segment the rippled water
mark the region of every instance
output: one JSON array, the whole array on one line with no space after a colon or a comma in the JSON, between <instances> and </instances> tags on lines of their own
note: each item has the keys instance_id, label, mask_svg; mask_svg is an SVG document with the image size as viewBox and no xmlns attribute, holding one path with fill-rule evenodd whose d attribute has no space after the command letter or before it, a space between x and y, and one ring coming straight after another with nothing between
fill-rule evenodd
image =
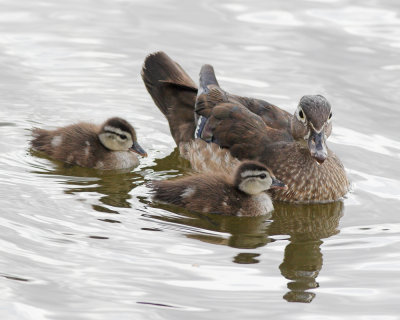
<instances>
[{"instance_id":1,"label":"rippled water","mask_svg":"<svg viewBox=\"0 0 400 320\"><path fill-rule=\"evenodd\" d=\"M333 0L295 1L182 1L118 0L26 1L0 0L0 251L0 314L2 319L262 319L399 319L400 271L400 165L399 101L400 97L400 4L394 0L368 1ZM201 215L170 207L152 204L144 182L154 178L174 177L188 170L189 164L178 156L166 122L147 94L139 74L145 55L156 50L164 50L182 65L195 80L202 63L214 64L221 85L230 92L265 99L293 112L301 95L321 93L329 99L334 109L334 130L328 144L342 158L353 184L353 191L344 202L308 206L277 204L272 216L248 218ZM149 154L139 167L128 173L101 173L84 168L68 167L39 156L29 150L30 129L35 126L52 128L81 120L100 122L113 115L125 117L137 127L140 142Z\"/></svg>"}]
</instances>

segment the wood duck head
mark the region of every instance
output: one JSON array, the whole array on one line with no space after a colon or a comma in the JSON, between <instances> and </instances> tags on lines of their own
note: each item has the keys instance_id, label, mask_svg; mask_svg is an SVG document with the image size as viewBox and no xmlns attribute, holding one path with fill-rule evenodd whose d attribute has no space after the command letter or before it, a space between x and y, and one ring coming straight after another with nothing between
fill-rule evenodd
<instances>
[{"instance_id":1,"label":"wood duck head","mask_svg":"<svg viewBox=\"0 0 400 320\"><path fill-rule=\"evenodd\" d=\"M324 162L328 155L326 143L327 138L330 136L332 129L332 114L331 107L326 98L321 95L307 95L302 97L291 121L291 129L293 138L299 142L307 145L313 158L320 164Z\"/></svg>"},{"instance_id":2,"label":"wood duck head","mask_svg":"<svg viewBox=\"0 0 400 320\"><path fill-rule=\"evenodd\" d=\"M100 140L104 147L112 151L127 151L129 150L137 153L142 156L147 156L147 154L142 147L138 144L136 133L134 129L130 124L130 123L123 119L118 117L114 117L107 120L101 127L100 132L98 135Z\"/></svg>"},{"instance_id":3,"label":"wood duck head","mask_svg":"<svg viewBox=\"0 0 400 320\"><path fill-rule=\"evenodd\" d=\"M276 179L271 170L262 164L258 162L254 161L243 161L237 169L235 174L234 185L237 189L249 195L256 195L273 188L280 189L287 189L287 187L284 183L277 179Z\"/></svg>"}]
</instances>

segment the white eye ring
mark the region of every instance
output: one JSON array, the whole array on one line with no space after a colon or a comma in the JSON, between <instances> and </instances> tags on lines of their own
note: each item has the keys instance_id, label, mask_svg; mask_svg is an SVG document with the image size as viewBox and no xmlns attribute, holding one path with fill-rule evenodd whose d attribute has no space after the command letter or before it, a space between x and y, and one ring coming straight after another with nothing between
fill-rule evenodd
<instances>
[{"instance_id":1,"label":"white eye ring","mask_svg":"<svg viewBox=\"0 0 400 320\"><path fill-rule=\"evenodd\" d=\"M328 118L327 123L330 123L332 119L333 116L332 111L331 111Z\"/></svg>"},{"instance_id":2,"label":"white eye ring","mask_svg":"<svg viewBox=\"0 0 400 320\"><path fill-rule=\"evenodd\" d=\"M304 112L301 107L299 107L297 113L296 111L296 116L298 120L304 123L306 123L306 117Z\"/></svg>"}]
</instances>

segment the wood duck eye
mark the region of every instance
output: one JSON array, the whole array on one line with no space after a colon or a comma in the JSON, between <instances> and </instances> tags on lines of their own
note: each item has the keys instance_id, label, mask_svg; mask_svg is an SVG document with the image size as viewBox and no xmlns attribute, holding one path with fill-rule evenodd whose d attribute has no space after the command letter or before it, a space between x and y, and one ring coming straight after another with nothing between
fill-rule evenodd
<instances>
[{"instance_id":1,"label":"wood duck eye","mask_svg":"<svg viewBox=\"0 0 400 320\"><path fill-rule=\"evenodd\" d=\"M121 136L120 134L120 138L123 140L126 140L127 138L127 136L122 134Z\"/></svg>"},{"instance_id":2,"label":"wood duck eye","mask_svg":"<svg viewBox=\"0 0 400 320\"><path fill-rule=\"evenodd\" d=\"M261 174L259 176L261 179L265 179L266 178L266 174Z\"/></svg>"},{"instance_id":3,"label":"wood duck eye","mask_svg":"<svg viewBox=\"0 0 400 320\"><path fill-rule=\"evenodd\" d=\"M303 121L304 117L304 114L302 110L300 110L299 112L299 116Z\"/></svg>"},{"instance_id":4,"label":"wood duck eye","mask_svg":"<svg viewBox=\"0 0 400 320\"><path fill-rule=\"evenodd\" d=\"M332 117L332 112L330 112L328 119L330 120Z\"/></svg>"}]
</instances>

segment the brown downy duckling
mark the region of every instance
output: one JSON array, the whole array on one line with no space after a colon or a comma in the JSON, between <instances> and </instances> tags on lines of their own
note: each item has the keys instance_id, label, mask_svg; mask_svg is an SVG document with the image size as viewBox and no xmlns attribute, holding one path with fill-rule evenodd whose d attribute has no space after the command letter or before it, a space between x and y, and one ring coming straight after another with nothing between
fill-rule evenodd
<instances>
[{"instance_id":1,"label":"brown downy duckling","mask_svg":"<svg viewBox=\"0 0 400 320\"><path fill-rule=\"evenodd\" d=\"M124 119L118 117L114 117L109 119L100 126L94 124L83 122L52 130L48 130L35 128L32 131L33 138L31 142L32 147L38 151L43 152L53 159L84 167L106 170L112 170L133 168L139 164L139 160L136 154L148 156L142 147L138 144L134 128Z\"/></svg>"},{"instance_id":2,"label":"brown downy duckling","mask_svg":"<svg viewBox=\"0 0 400 320\"><path fill-rule=\"evenodd\" d=\"M221 172L196 174L185 177L172 180L156 181L151 182L150 186L153 190L154 194L153 199L159 202L173 204L194 211L206 213L214 213L239 216L256 216L268 213L273 210L273 205L270 197L265 191L275 188L281 189L285 189L286 185L275 178L271 171L261 163L254 161L243 161L237 168L233 177L232 176Z\"/></svg>"},{"instance_id":3,"label":"brown downy duckling","mask_svg":"<svg viewBox=\"0 0 400 320\"><path fill-rule=\"evenodd\" d=\"M220 88L211 65L206 65L201 69L199 90L193 81L181 67L162 51L147 56L142 69L142 77L146 87L157 106L168 120L171 133L180 150L186 158L186 152L191 153L190 160L192 165L202 162L206 168L211 158L203 156L201 152L190 150L194 146L199 147L196 143L200 138L209 144L215 144L227 151L235 158L241 160L247 159L256 160L271 168L277 178L288 184L288 190L277 190L271 192L273 199L290 202L321 203L339 200L349 191L349 183L344 168L339 158L328 148L326 141L332 130L332 113L331 106L325 97L318 95L309 95L302 97L293 115L276 106L262 100L233 95ZM227 163L224 159L212 159L214 163ZM213 158L224 154L218 151ZM206 149L203 153L210 153ZM198 157L194 160L193 155Z\"/></svg>"}]
</instances>

